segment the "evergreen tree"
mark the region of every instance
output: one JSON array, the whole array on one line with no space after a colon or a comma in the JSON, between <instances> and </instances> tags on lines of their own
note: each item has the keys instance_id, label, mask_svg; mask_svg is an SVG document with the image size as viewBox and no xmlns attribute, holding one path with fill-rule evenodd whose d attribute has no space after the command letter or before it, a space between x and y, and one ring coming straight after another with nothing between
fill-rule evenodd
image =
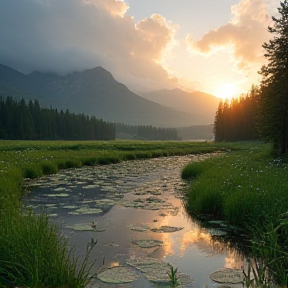
<instances>
[{"instance_id":1,"label":"evergreen tree","mask_svg":"<svg viewBox=\"0 0 288 288\"><path fill-rule=\"evenodd\" d=\"M269 32L274 35L273 39L263 45L263 47L266 51L265 56L269 62L261 68L260 74L262 75L261 90L259 101L259 110L260 130L262 137L263 137L273 142L275 151L281 154L286 153L288 148L288 67L288 1L286 0L280 3L279 14L280 12L279 18L271 17L274 23L273 27L268 27Z\"/></svg>"},{"instance_id":2,"label":"evergreen tree","mask_svg":"<svg viewBox=\"0 0 288 288\"><path fill-rule=\"evenodd\" d=\"M9 96L5 98L0 97L0 139L7 139L14 140L18 139L25 140L91 140L114 140L116 136L115 128L115 124L96 119L94 116L90 118L90 117L83 114L75 115L74 113L70 113L68 109L63 113L62 109L59 113L56 109L41 108L38 101L29 101L27 106L24 99L18 101Z\"/></svg>"},{"instance_id":3,"label":"evergreen tree","mask_svg":"<svg viewBox=\"0 0 288 288\"><path fill-rule=\"evenodd\" d=\"M251 90L245 97L241 97L238 99L233 99L229 102L227 99L224 103L221 101L217 110L214 123L215 141L240 141L255 140L258 136L256 132L257 101L258 93L259 89L253 85Z\"/></svg>"}]
</instances>

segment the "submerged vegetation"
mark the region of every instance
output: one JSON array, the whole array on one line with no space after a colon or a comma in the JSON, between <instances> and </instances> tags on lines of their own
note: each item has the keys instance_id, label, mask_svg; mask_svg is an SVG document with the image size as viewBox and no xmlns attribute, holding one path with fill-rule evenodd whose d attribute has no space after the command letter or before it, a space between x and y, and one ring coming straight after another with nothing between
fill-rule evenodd
<instances>
[{"instance_id":1,"label":"submerged vegetation","mask_svg":"<svg viewBox=\"0 0 288 288\"><path fill-rule=\"evenodd\" d=\"M262 144L251 146L246 145L246 149L231 152L219 157L214 157L202 162L190 163L183 169L182 178L194 177L188 192L187 209L193 214L209 214L228 221L232 225L242 228L244 234L248 235L251 240L251 255L264 261L257 269L264 272L269 271L269 280L287 286L288 264L288 215L287 211L288 195L288 183L287 164L280 159L272 158L270 152L272 147Z\"/></svg>"},{"instance_id":2,"label":"submerged vegetation","mask_svg":"<svg viewBox=\"0 0 288 288\"><path fill-rule=\"evenodd\" d=\"M231 149L229 144L220 144L200 142L160 142L126 141L78 142L52 141L0 141L0 148L0 280L0 286L55 287L85 287L89 279L89 265L88 261L89 249L84 259L74 256L74 250L69 249L67 242L60 234L57 228L49 222L46 216L33 214L30 210L23 211L21 204L21 197L24 192L24 178L36 178L46 174L57 173L59 169L76 168L86 165L98 165L122 162L120 161L166 156L206 153Z\"/></svg>"}]
</instances>

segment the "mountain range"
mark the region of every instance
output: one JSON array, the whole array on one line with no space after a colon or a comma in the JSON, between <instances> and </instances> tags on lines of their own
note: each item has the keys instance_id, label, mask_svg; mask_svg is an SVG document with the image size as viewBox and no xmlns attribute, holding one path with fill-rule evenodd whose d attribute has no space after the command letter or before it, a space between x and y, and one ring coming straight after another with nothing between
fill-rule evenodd
<instances>
[{"instance_id":1,"label":"mountain range","mask_svg":"<svg viewBox=\"0 0 288 288\"><path fill-rule=\"evenodd\" d=\"M193 114L197 113L204 116L206 121L213 124L216 111L219 105L220 99L210 94L205 93L200 91L187 92L180 89L175 89L173 90L162 90L141 94L141 96L147 99L160 104L168 107L172 107L178 110Z\"/></svg>"},{"instance_id":2,"label":"mountain range","mask_svg":"<svg viewBox=\"0 0 288 288\"><path fill-rule=\"evenodd\" d=\"M53 73L34 72L30 74L26 75L6 66L0 64L0 95L4 97L8 95L17 98L23 98L26 100L33 100L37 99L42 107L51 107L64 110L69 109L69 111L77 114L81 113L108 121L119 123L143 125L151 125L161 127L177 127L195 125L212 124L219 100L214 96L200 92L191 92L192 94L179 89L173 90L162 90L140 96L130 90L123 84L116 81L110 72L101 67L98 67L80 72L74 72L65 76L61 76Z\"/></svg>"}]
</instances>

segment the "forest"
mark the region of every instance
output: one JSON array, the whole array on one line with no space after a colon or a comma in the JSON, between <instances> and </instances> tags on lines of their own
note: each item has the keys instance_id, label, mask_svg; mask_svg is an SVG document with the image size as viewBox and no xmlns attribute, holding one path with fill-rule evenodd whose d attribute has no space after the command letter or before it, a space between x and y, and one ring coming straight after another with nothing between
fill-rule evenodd
<instances>
[{"instance_id":1,"label":"forest","mask_svg":"<svg viewBox=\"0 0 288 288\"><path fill-rule=\"evenodd\" d=\"M116 134L130 134L131 139L152 140L181 140L175 127L171 128L154 127L151 125L129 125L121 123L116 123L108 122L98 119L94 116L90 117L83 114L76 115L68 110L64 111L51 108L42 108L38 100L26 102L24 99L19 100L9 97L0 97L0 139L9 140L116 140Z\"/></svg>"},{"instance_id":2,"label":"forest","mask_svg":"<svg viewBox=\"0 0 288 288\"><path fill-rule=\"evenodd\" d=\"M119 138L133 139L150 140L181 140L176 129L177 128L152 127L154 126L150 125L132 125L120 123L115 123L117 135L119 135Z\"/></svg>"},{"instance_id":3,"label":"forest","mask_svg":"<svg viewBox=\"0 0 288 288\"><path fill-rule=\"evenodd\" d=\"M218 108L216 112L214 127L215 137L215 141L243 141L256 140L257 138L257 95L257 87L252 87L251 91L245 96L236 99L221 101Z\"/></svg>"},{"instance_id":4,"label":"forest","mask_svg":"<svg viewBox=\"0 0 288 288\"><path fill-rule=\"evenodd\" d=\"M115 135L116 135L114 123L110 123L94 117L89 117L82 114L76 115L68 110L59 112L57 109L42 108L37 100L31 101L27 105L24 99L18 100L13 99L10 95L7 97L0 97L0 139L11 140L115 140Z\"/></svg>"}]
</instances>

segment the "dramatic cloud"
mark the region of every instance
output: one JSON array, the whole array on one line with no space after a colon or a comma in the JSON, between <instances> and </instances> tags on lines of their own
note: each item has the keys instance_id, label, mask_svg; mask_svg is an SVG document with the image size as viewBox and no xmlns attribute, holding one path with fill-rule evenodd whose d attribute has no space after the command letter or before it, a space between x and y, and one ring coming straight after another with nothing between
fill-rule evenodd
<instances>
[{"instance_id":1,"label":"dramatic cloud","mask_svg":"<svg viewBox=\"0 0 288 288\"><path fill-rule=\"evenodd\" d=\"M125 2L113 0L0 0L0 43L0 63L11 67L25 73L31 72L35 70L42 71L56 72L62 74L100 66L112 72L113 76L121 75L123 81L126 74L128 79L140 78L142 82L160 83L170 81L168 73L161 65L162 57L173 43L175 32L177 28L160 15L154 15L135 24L133 17L125 15L129 8Z\"/></svg>"},{"instance_id":2,"label":"dramatic cloud","mask_svg":"<svg viewBox=\"0 0 288 288\"><path fill-rule=\"evenodd\" d=\"M192 53L196 51L208 55L216 52L219 50L226 50L230 53L231 59L235 64L235 66L238 70L247 72L251 69L255 70L255 66L259 66L264 61L263 56L263 51L262 46L264 42L268 41L270 36L266 29L271 23L271 19L268 15L267 6L263 0L242 0L239 4L232 6L231 11L233 15L232 21L214 30L210 31L197 41L189 34L186 38L189 48Z\"/></svg>"}]
</instances>

